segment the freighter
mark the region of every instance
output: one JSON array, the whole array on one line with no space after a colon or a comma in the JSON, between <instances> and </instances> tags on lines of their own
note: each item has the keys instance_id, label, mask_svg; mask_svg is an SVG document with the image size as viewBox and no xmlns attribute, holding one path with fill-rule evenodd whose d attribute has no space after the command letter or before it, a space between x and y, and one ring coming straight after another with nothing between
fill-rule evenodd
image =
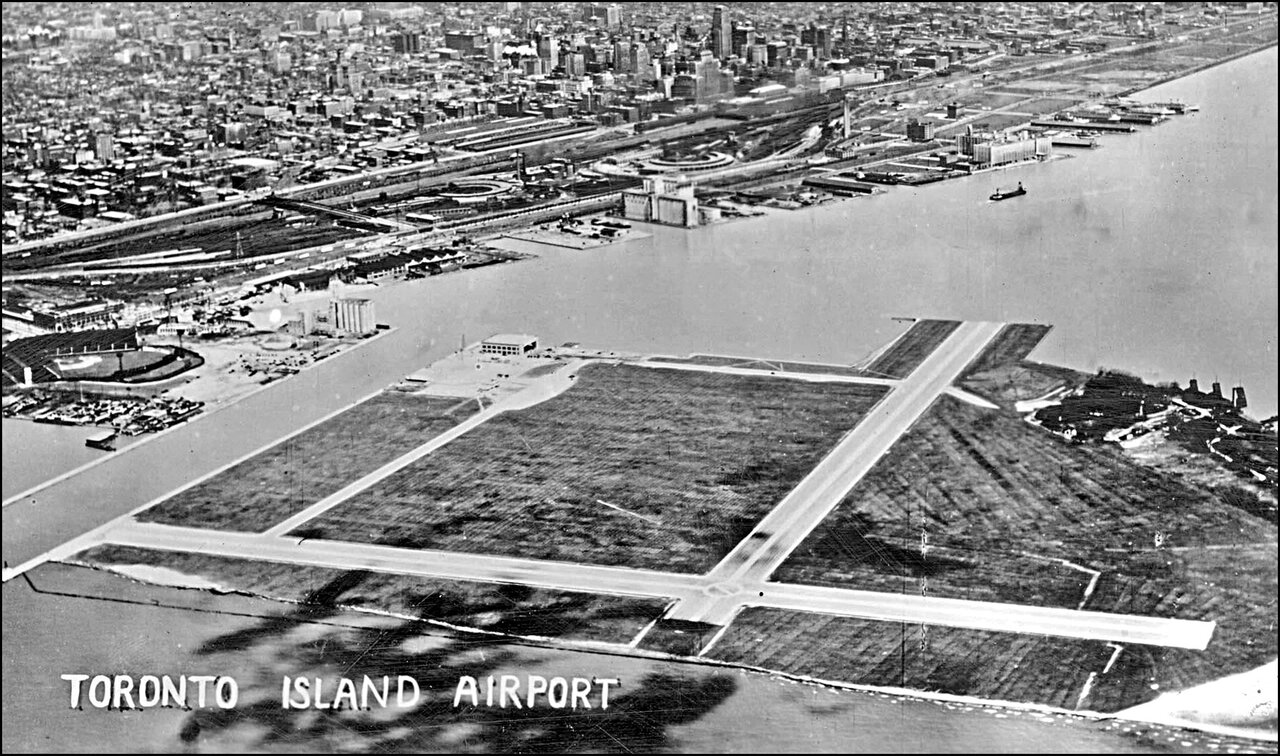
<instances>
[{"instance_id":1,"label":"freighter","mask_svg":"<svg viewBox=\"0 0 1280 756\"><path fill-rule=\"evenodd\" d=\"M1013 190L1007 191L998 190L990 196L990 200L997 201L1008 199L1024 195L1027 193L1020 181L1017 188Z\"/></svg>"}]
</instances>

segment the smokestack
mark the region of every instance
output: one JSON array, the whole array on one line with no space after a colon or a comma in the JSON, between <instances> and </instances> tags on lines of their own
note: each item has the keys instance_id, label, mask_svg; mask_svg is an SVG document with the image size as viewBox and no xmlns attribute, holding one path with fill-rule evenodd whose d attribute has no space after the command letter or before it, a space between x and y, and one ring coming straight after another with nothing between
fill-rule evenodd
<instances>
[{"instance_id":1,"label":"smokestack","mask_svg":"<svg viewBox=\"0 0 1280 756\"><path fill-rule=\"evenodd\" d=\"M1214 381L1212 385L1211 395L1218 398L1223 398L1220 382Z\"/></svg>"},{"instance_id":2,"label":"smokestack","mask_svg":"<svg viewBox=\"0 0 1280 756\"><path fill-rule=\"evenodd\" d=\"M1235 408L1242 409L1248 407L1244 386L1237 386L1232 389L1233 394L1232 403Z\"/></svg>"},{"instance_id":3,"label":"smokestack","mask_svg":"<svg viewBox=\"0 0 1280 756\"><path fill-rule=\"evenodd\" d=\"M1199 393L1198 379L1192 378L1189 383L1189 392Z\"/></svg>"}]
</instances>

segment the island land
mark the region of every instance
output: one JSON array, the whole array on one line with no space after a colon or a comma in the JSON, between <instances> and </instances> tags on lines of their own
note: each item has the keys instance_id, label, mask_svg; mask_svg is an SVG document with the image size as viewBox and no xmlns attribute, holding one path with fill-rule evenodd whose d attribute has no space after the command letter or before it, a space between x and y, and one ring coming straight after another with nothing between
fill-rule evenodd
<instances>
[{"instance_id":1,"label":"island land","mask_svg":"<svg viewBox=\"0 0 1280 756\"><path fill-rule=\"evenodd\" d=\"M1197 399L1197 389L1179 389L1176 397L1217 422L1252 462L1233 465L1210 451L1153 461L1104 433L1075 433L1044 418L1117 382L1027 360L1048 325L921 320L861 364L836 366L739 357L612 354L565 345L495 355L488 340L459 351L350 409L87 534L21 569L52 560L117 571L139 580L331 605L552 644L774 671L802 679L1093 715L1116 714L1176 691L1258 668L1275 659L1275 491L1276 435L1231 404ZM1257 711L1213 712L1212 725L1266 733L1275 715ZM1175 430L1183 425L1155 402L1146 417L1115 401L1111 429L1165 421Z\"/></svg>"}]
</instances>

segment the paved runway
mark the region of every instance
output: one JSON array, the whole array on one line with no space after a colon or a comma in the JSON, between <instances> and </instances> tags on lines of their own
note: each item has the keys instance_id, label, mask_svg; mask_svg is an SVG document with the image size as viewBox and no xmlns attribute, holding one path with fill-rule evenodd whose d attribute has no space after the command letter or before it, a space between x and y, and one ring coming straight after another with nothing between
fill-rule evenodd
<instances>
[{"instance_id":1,"label":"paved runway","mask_svg":"<svg viewBox=\"0 0 1280 756\"><path fill-rule=\"evenodd\" d=\"M100 542L150 549L168 550L350 570L366 570L423 577L525 585L548 589L688 601L715 597L733 607L725 624L744 606L758 606L817 613L1015 633L1029 633L1098 640L1205 649L1214 629L1213 623L919 596L824 587L761 582L744 584L741 591L723 597L712 577L625 568L295 538L246 533L213 531L147 523L121 522L100 534Z\"/></svg>"}]
</instances>

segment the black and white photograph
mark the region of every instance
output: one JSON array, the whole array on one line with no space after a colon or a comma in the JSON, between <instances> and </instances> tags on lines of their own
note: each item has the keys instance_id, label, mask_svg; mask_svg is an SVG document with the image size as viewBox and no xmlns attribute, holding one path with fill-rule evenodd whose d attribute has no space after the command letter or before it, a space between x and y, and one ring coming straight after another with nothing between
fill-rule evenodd
<instances>
[{"instance_id":1,"label":"black and white photograph","mask_svg":"<svg viewBox=\"0 0 1280 756\"><path fill-rule=\"evenodd\" d=\"M3 2L2 42L3 588L2 750L6 753L1277 753L1277 391L1280 86L1276 2L133 2Z\"/></svg>"}]
</instances>

